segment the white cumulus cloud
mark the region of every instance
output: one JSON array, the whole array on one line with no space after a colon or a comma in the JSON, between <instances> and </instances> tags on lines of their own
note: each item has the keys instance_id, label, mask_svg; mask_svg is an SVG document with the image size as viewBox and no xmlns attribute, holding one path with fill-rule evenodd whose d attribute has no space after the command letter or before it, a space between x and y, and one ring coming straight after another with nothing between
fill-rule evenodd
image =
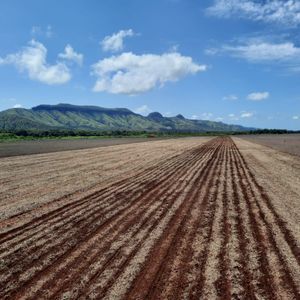
<instances>
[{"instance_id":1,"label":"white cumulus cloud","mask_svg":"<svg viewBox=\"0 0 300 300\"><path fill-rule=\"evenodd\" d=\"M99 61L92 66L92 73L97 79L95 84L93 90L97 92L102 92L104 91L115 94L128 94L130 95L137 94L148 91L158 86L162 86L169 81L174 82L190 74L194 74L201 71L205 71L207 67L204 65L199 65L194 62L191 57L183 56L179 53L166 53L161 55L149 54L138 55L128 52L117 56L113 56Z\"/></svg>"},{"instance_id":2,"label":"white cumulus cloud","mask_svg":"<svg viewBox=\"0 0 300 300\"><path fill-rule=\"evenodd\" d=\"M124 44L123 42L126 37L130 37L134 35L134 33L132 29L128 29L130 30L121 30L117 33L115 33L110 36L106 36L101 43L103 51L110 51L115 52L123 50L124 46Z\"/></svg>"},{"instance_id":3,"label":"white cumulus cloud","mask_svg":"<svg viewBox=\"0 0 300 300\"><path fill-rule=\"evenodd\" d=\"M68 44L65 48L64 52L59 54L59 58L66 60L73 61L79 65L82 65L83 59L83 54L82 54L75 52L71 45Z\"/></svg>"},{"instance_id":4,"label":"white cumulus cloud","mask_svg":"<svg viewBox=\"0 0 300 300\"><path fill-rule=\"evenodd\" d=\"M233 16L236 17L249 19L255 21L259 21L267 23L275 23L280 24L286 26L296 26L300 24L300 0L268 0L264 1L238 0L215 0L213 6L209 7L207 10L210 15L214 15L220 17L228 18Z\"/></svg>"},{"instance_id":5,"label":"white cumulus cloud","mask_svg":"<svg viewBox=\"0 0 300 300\"><path fill-rule=\"evenodd\" d=\"M254 93L250 93L247 97L248 100L257 101L261 101L266 99L269 98L270 95L269 92L252 92Z\"/></svg>"},{"instance_id":6,"label":"white cumulus cloud","mask_svg":"<svg viewBox=\"0 0 300 300\"><path fill-rule=\"evenodd\" d=\"M242 112L240 116L242 118L249 118L253 116L254 114L250 112Z\"/></svg>"},{"instance_id":7,"label":"white cumulus cloud","mask_svg":"<svg viewBox=\"0 0 300 300\"><path fill-rule=\"evenodd\" d=\"M64 63L60 62L51 65L47 63L46 59L47 57L47 50L44 45L34 40L31 40L28 45L20 51L16 53L7 55L6 57L0 60L0 64L10 64L15 66L20 72L27 72L30 79L35 80L51 85L58 84L62 84L68 82L71 78L71 74L69 69Z\"/></svg>"}]
</instances>

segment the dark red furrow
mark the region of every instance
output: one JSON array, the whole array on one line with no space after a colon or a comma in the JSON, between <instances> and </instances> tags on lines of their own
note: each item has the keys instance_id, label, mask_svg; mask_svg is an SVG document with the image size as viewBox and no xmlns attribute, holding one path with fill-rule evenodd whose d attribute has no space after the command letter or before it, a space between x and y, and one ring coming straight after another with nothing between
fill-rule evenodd
<instances>
[{"instance_id":1,"label":"dark red furrow","mask_svg":"<svg viewBox=\"0 0 300 300\"><path fill-rule=\"evenodd\" d=\"M221 250L218 256L218 269L220 270L220 274L218 279L215 283L217 293L220 299L229 300L232 298L230 277L229 270L229 264L230 266L229 258L228 247L231 231L231 226L229 222L229 216L228 218L229 208L228 203L229 201L228 196L227 181L229 181L229 169L230 157L228 152L231 148L229 145L226 149L226 153L225 157L226 161L225 168L225 177L223 183L223 187L222 200L223 208L222 225L221 229L222 239Z\"/></svg>"},{"instance_id":2,"label":"dark red furrow","mask_svg":"<svg viewBox=\"0 0 300 300\"><path fill-rule=\"evenodd\" d=\"M257 298L255 294L255 289L253 285L253 275L250 268L249 261L250 263L249 253L248 248L249 250L249 242L246 236L246 227L247 225L242 218L242 214L241 201L238 190L237 180L235 178L234 160L232 148L230 154L230 161L231 159L230 167L230 171L231 185L233 189L233 202L236 213L238 244L239 242L239 252L240 258L239 260L241 268L242 279L242 283L243 291L241 295L243 299L247 299L256 300Z\"/></svg>"}]
</instances>

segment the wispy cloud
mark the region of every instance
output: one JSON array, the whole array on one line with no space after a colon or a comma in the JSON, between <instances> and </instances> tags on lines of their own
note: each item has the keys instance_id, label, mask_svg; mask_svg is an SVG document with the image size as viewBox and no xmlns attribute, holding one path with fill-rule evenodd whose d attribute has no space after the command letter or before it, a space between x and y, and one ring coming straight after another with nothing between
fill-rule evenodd
<instances>
[{"instance_id":1,"label":"wispy cloud","mask_svg":"<svg viewBox=\"0 0 300 300\"><path fill-rule=\"evenodd\" d=\"M296 115L291 118L294 120L300 120L300 116L296 116Z\"/></svg>"},{"instance_id":2,"label":"wispy cloud","mask_svg":"<svg viewBox=\"0 0 300 300\"><path fill-rule=\"evenodd\" d=\"M234 56L238 57L243 58L249 61L256 62L281 61L282 62L291 60L296 58L299 59L300 57L300 48L296 47L292 42L279 43L257 42L250 41L248 44L243 45L231 46L225 45L219 50L222 52L226 52Z\"/></svg>"},{"instance_id":3,"label":"wispy cloud","mask_svg":"<svg viewBox=\"0 0 300 300\"><path fill-rule=\"evenodd\" d=\"M33 26L31 29L31 35L35 37L42 36L49 38L51 38L53 36L53 32L52 27L53 26L49 25L45 28L44 28L40 26Z\"/></svg>"},{"instance_id":4,"label":"wispy cloud","mask_svg":"<svg viewBox=\"0 0 300 300\"><path fill-rule=\"evenodd\" d=\"M224 120L224 118L222 117L219 117L215 118L216 123L217 122L220 122Z\"/></svg>"},{"instance_id":5,"label":"wispy cloud","mask_svg":"<svg viewBox=\"0 0 300 300\"><path fill-rule=\"evenodd\" d=\"M266 99L269 98L270 94L269 92L252 92L254 93L250 93L247 97L248 100L255 101L261 101Z\"/></svg>"},{"instance_id":6,"label":"wispy cloud","mask_svg":"<svg viewBox=\"0 0 300 300\"><path fill-rule=\"evenodd\" d=\"M218 48L214 48L213 51L206 51L206 54L213 55L228 55L235 58L243 59L251 63L260 64L264 64L273 67L279 67L287 70L293 72L300 72L300 47L298 47L292 42L281 42L267 41L263 38L249 38L248 40L238 41L236 45L224 45Z\"/></svg>"},{"instance_id":7,"label":"wispy cloud","mask_svg":"<svg viewBox=\"0 0 300 300\"><path fill-rule=\"evenodd\" d=\"M228 117L230 121L237 121L241 118L239 116L233 113L229 113L231 114L228 114Z\"/></svg>"},{"instance_id":8,"label":"wispy cloud","mask_svg":"<svg viewBox=\"0 0 300 300\"><path fill-rule=\"evenodd\" d=\"M97 92L102 92L104 91L115 94L127 94L132 95L142 93L150 90L158 86L162 86L167 82L174 82L190 74L194 74L198 72L205 71L207 67L204 65L199 65L193 61L191 57L183 56L179 53L166 53L161 55L149 54L138 55L128 52L118 56L114 56L101 60L92 66L92 73L97 79L95 84L93 90Z\"/></svg>"},{"instance_id":9,"label":"wispy cloud","mask_svg":"<svg viewBox=\"0 0 300 300\"><path fill-rule=\"evenodd\" d=\"M149 108L148 105L143 105L139 107L134 110L134 112L139 114L146 115L147 115L152 112L152 109Z\"/></svg>"},{"instance_id":10,"label":"wispy cloud","mask_svg":"<svg viewBox=\"0 0 300 300\"><path fill-rule=\"evenodd\" d=\"M130 30L120 30L119 32L115 33L110 36L106 36L101 43L103 51L110 51L115 52L123 50L124 46L124 40L126 37L130 37L134 35L134 33L132 29L128 29Z\"/></svg>"},{"instance_id":11,"label":"wispy cloud","mask_svg":"<svg viewBox=\"0 0 300 300\"><path fill-rule=\"evenodd\" d=\"M21 72L26 72L31 80L35 80L51 85L58 84L62 84L68 82L71 78L71 73L69 69L64 62L58 62L51 65L47 63L47 49L43 44L38 42L34 40L31 40L28 45L18 52L16 53L7 55L5 58L0 59L0 65L8 64L9 65L13 65Z\"/></svg>"},{"instance_id":12,"label":"wispy cloud","mask_svg":"<svg viewBox=\"0 0 300 300\"><path fill-rule=\"evenodd\" d=\"M242 112L240 116L242 118L249 118L253 116L254 114L251 112Z\"/></svg>"},{"instance_id":13,"label":"wispy cloud","mask_svg":"<svg viewBox=\"0 0 300 300\"><path fill-rule=\"evenodd\" d=\"M238 100L238 96L234 95L235 94L231 94L226 96L225 96L221 99L226 100L233 101Z\"/></svg>"},{"instance_id":14,"label":"wispy cloud","mask_svg":"<svg viewBox=\"0 0 300 300\"><path fill-rule=\"evenodd\" d=\"M205 112L201 114L201 118L205 120L210 120L213 116L213 114L209 112Z\"/></svg>"},{"instance_id":15,"label":"wispy cloud","mask_svg":"<svg viewBox=\"0 0 300 300\"><path fill-rule=\"evenodd\" d=\"M278 24L286 26L296 26L300 24L300 0L272 0L262 1L240 0L215 0L213 5L207 9L208 15L213 15L219 17L227 18L234 17L243 18L255 21Z\"/></svg>"}]
</instances>

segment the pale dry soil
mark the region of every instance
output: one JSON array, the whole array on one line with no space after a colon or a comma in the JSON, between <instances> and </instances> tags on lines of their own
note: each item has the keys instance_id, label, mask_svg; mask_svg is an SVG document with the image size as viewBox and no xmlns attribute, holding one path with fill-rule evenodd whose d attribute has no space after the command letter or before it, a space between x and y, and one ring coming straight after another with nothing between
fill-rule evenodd
<instances>
[{"instance_id":1,"label":"pale dry soil","mask_svg":"<svg viewBox=\"0 0 300 300\"><path fill-rule=\"evenodd\" d=\"M247 161L250 168L257 180L264 188L272 199L272 202L278 212L293 232L299 242L300 242L300 163L300 157L281 152L275 149L261 145L238 138L233 138L234 141ZM297 149L300 147L300 139L298 141Z\"/></svg>"},{"instance_id":2,"label":"pale dry soil","mask_svg":"<svg viewBox=\"0 0 300 300\"><path fill-rule=\"evenodd\" d=\"M296 133L298 134L267 134L251 135L247 135L241 136L242 138L251 142L257 143L280 151L295 155L300 156L300 133Z\"/></svg>"},{"instance_id":3,"label":"pale dry soil","mask_svg":"<svg viewBox=\"0 0 300 300\"><path fill-rule=\"evenodd\" d=\"M6 157L24 155L38 154L55 152L84 149L95 148L126 144L161 140L166 138L153 138L133 137L111 138L103 138L98 138L62 139L46 139L34 140L6 141L0 142L0 157Z\"/></svg>"},{"instance_id":4,"label":"pale dry soil","mask_svg":"<svg viewBox=\"0 0 300 300\"><path fill-rule=\"evenodd\" d=\"M67 199L72 201L78 194L82 197L123 178L131 177L131 175L150 167L207 141L211 138L200 137L194 138L175 139L128 144L81 150L64 151L60 152L1 158L0 159L0 219L7 218L10 216L29 210L44 203L52 202L64 196Z\"/></svg>"}]
</instances>

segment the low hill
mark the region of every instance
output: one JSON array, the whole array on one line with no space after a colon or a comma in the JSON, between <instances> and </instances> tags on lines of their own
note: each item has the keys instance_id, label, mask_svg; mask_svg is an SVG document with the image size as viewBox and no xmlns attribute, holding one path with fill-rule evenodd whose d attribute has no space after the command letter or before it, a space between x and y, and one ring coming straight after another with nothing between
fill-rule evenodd
<instances>
[{"instance_id":1,"label":"low hill","mask_svg":"<svg viewBox=\"0 0 300 300\"><path fill-rule=\"evenodd\" d=\"M230 125L220 122L216 122L204 120L193 120L187 119L180 115L173 117L163 117L160 113L156 112L151 113L146 117L133 112L125 108L105 108L94 106L80 106L68 104L59 104L57 105L40 105L30 109L16 108L10 109L0 112L0 130L10 131L23 130L46 130L57 129L80 130L116 130L149 131L191 131L195 132L208 131L245 131L251 129L237 125Z\"/></svg>"}]
</instances>

